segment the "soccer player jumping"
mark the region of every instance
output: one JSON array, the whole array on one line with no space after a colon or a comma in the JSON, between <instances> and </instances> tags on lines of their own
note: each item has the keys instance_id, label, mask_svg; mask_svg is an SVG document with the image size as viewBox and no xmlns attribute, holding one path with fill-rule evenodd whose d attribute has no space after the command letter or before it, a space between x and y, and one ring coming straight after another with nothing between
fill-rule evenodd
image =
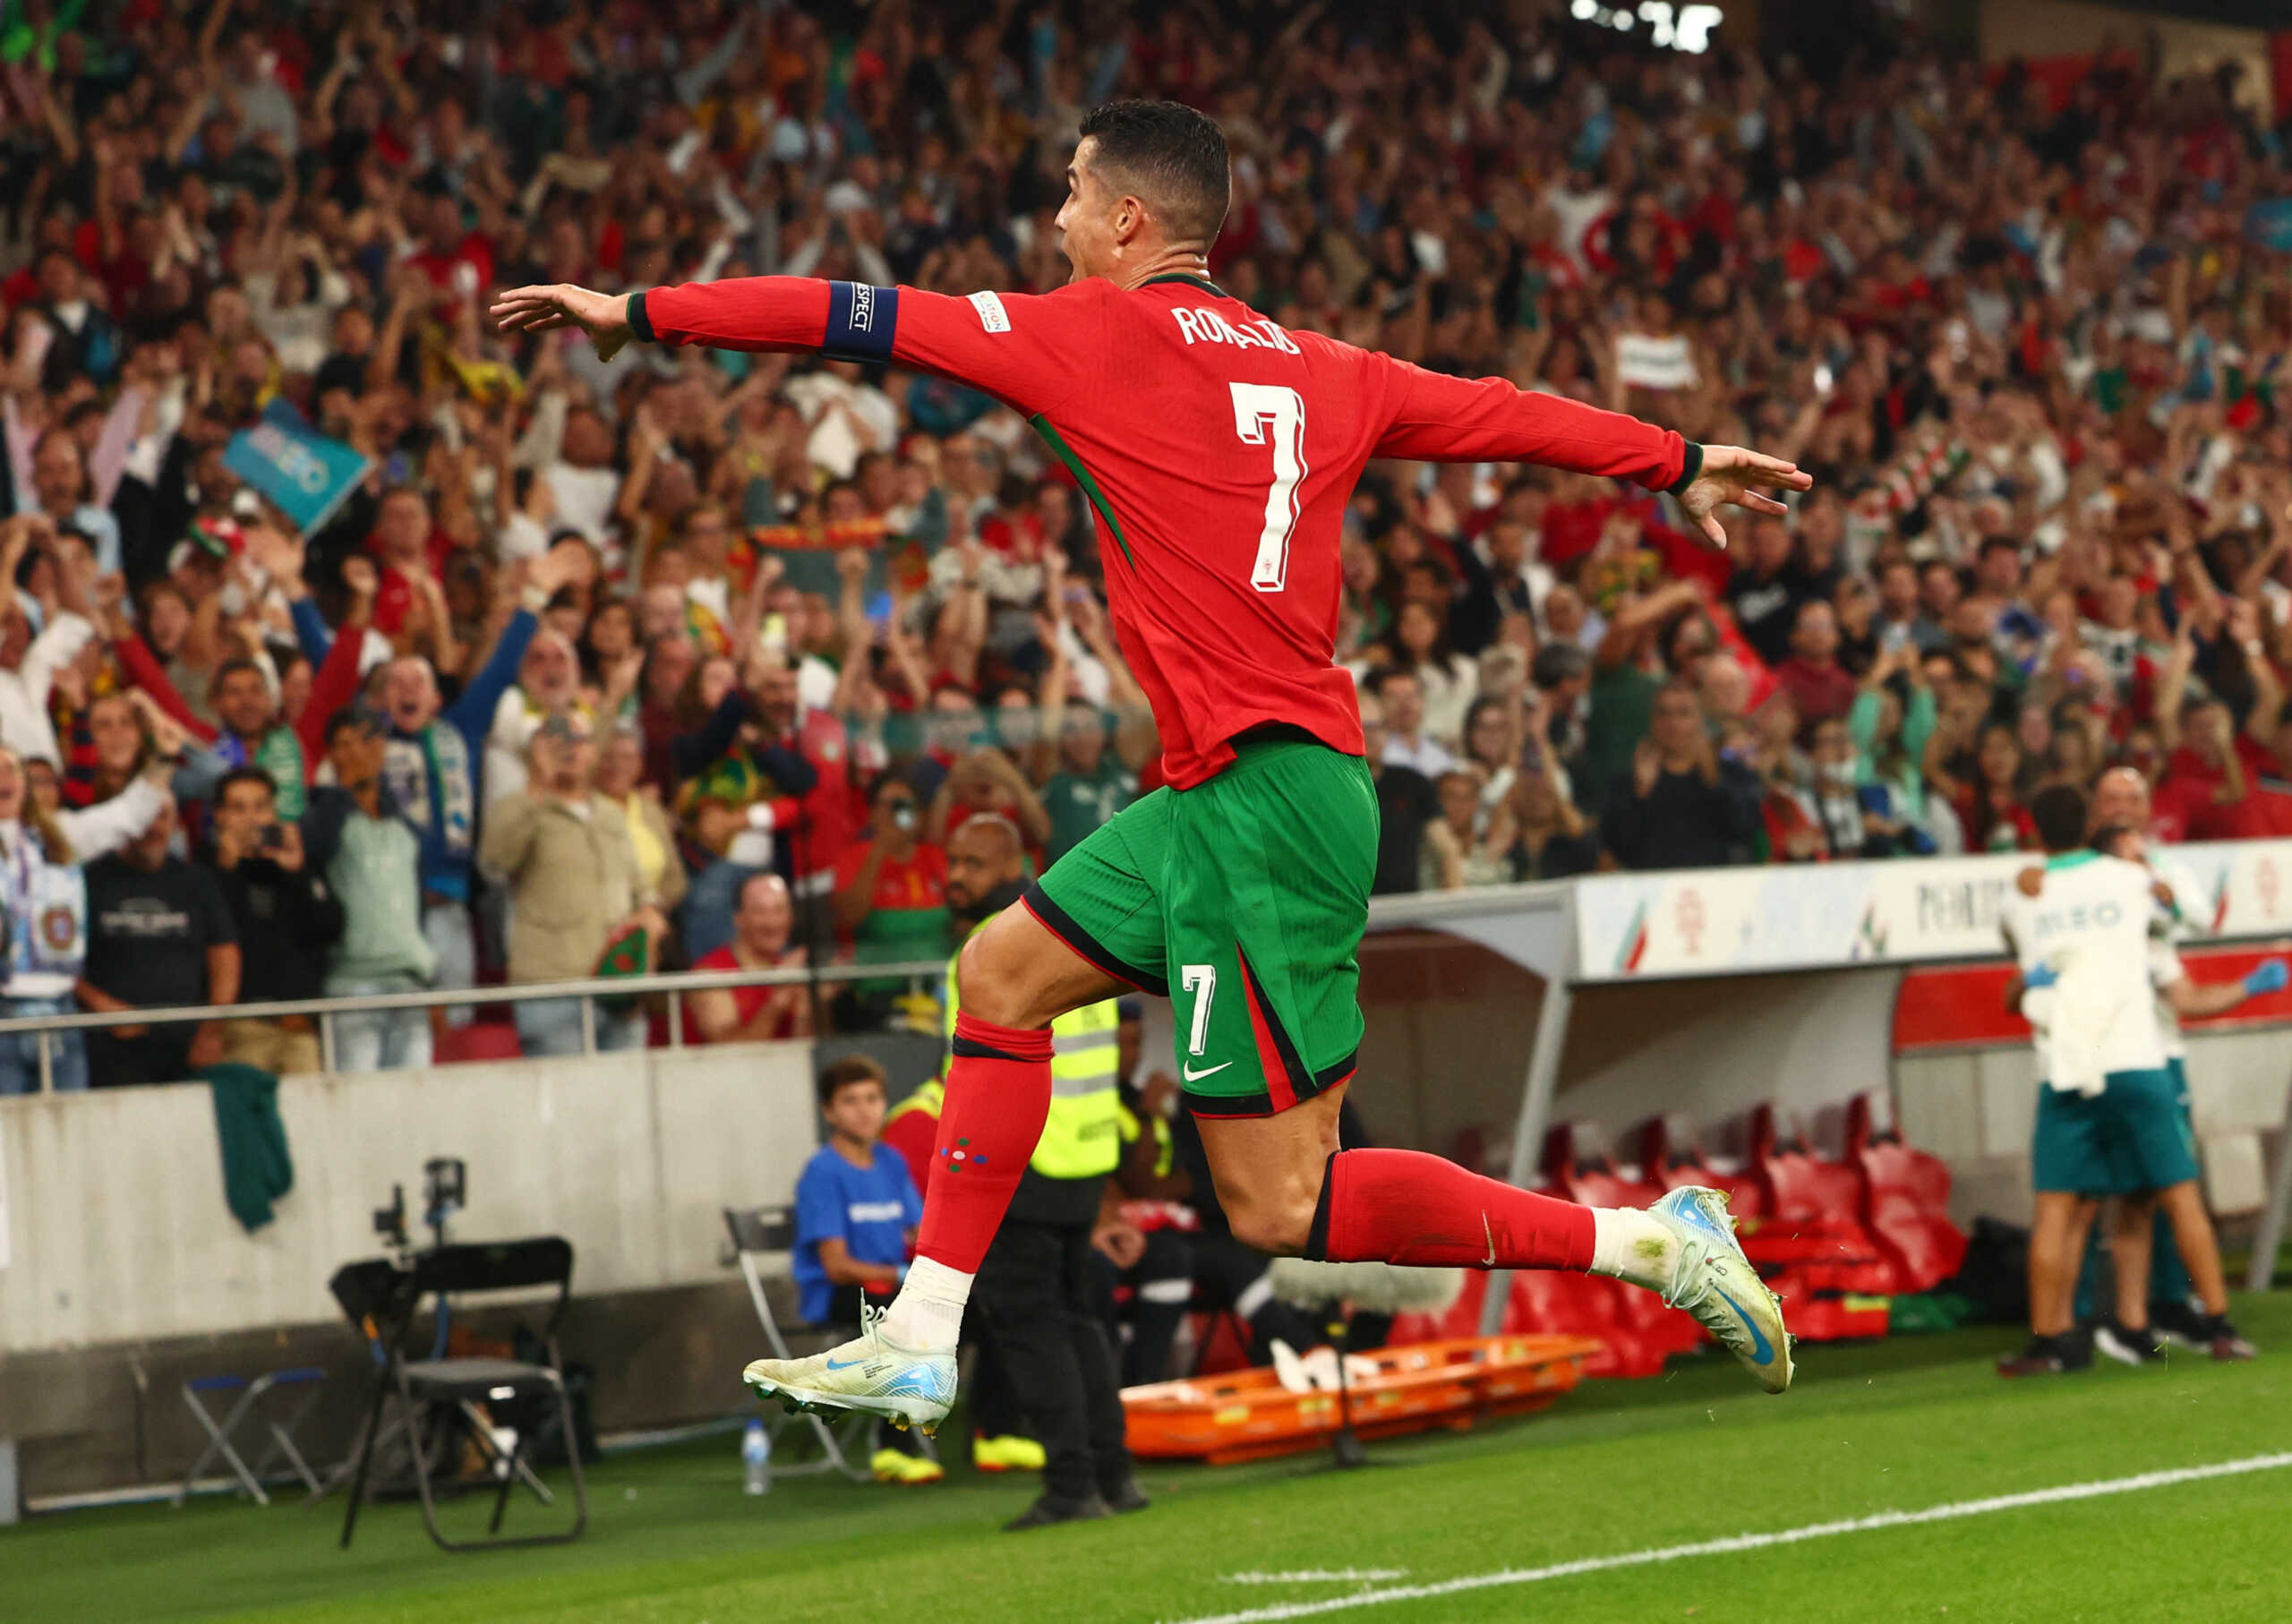
<instances>
[{"instance_id":1,"label":"soccer player jumping","mask_svg":"<svg viewBox=\"0 0 2292 1624\"><path fill-rule=\"evenodd\" d=\"M1352 678L1336 664L1341 518L1370 459L1531 461L1671 491L1719 547L1718 507L1786 511L1753 485L1805 491L1812 480L1791 464L1736 447L1700 446L1629 417L1491 380L1462 380L1265 320L1207 279L1207 256L1229 205L1228 149L1214 123L1179 104L1129 101L1100 107L1084 119L1057 222L1073 279L1049 294L968 295L774 276L608 295L564 285L505 292L492 312L505 329L583 329L604 357L631 340L754 351L800 350L945 376L987 392L1027 417L1094 509L1117 643L1151 701L1168 780L1074 848L962 949L960 1012L917 1258L894 1303L854 1340L809 1359L751 1363L745 1379L758 1394L801 1407L857 1409L935 1428L955 1397L955 1348L971 1285L1047 1120L1056 1015L1136 988L1175 998L1184 1090L1236 1237L1269 1252L1335 1261L1591 1271L1653 1289L1694 1315L1773 1392L1789 1386L1792 1359L1779 1306L1739 1248L1717 1192L1681 1188L1648 1210L1587 1209L1476 1175L1430 1153L1338 1148L1338 1115L1364 1025L1355 995L1379 828Z\"/></svg>"}]
</instances>

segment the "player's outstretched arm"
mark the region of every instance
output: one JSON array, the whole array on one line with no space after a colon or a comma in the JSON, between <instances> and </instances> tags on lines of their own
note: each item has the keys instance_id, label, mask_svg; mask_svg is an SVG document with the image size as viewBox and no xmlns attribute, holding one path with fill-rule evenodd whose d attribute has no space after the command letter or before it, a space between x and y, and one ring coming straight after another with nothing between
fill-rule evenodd
<instances>
[{"instance_id":1,"label":"player's outstretched arm","mask_svg":"<svg viewBox=\"0 0 2292 1624\"><path fill-rule=\"evenodd\" d=\"M1371 364L1382 372L1387 418L1375 454L1412 459L1529 462L1583 473L1625 479L1678 496L1710 543L1723 549L1726 537L1714 513L1728 504L1779 515L1786 509L1762 491L1809 489L1812 477L1788 462L1738 447L1698 445L1628 415L1597 408L1567 397L1518 389L1503 378L1465 380L1435 373L1373 352Z\"/></svg>"},{"instance_id":2,"label":"player's outstretched arm","mask_svg":"<svg viewBox=\"0 0 2292 1624\"><path fill-rule=\"evenodd\" d=\"M748 351L817 351L834 359L897 365L970 384L1028 414L1052 409L1093 380L1102 344L1104 282L1078 285L1043 295L979 294L960 297L910 288L778 276L735 278L606 295L567 284L511 289L498 297L491 312L504 330L541 332L579 327L605 360L632 340Z\"/></svg>"}]
</instances>

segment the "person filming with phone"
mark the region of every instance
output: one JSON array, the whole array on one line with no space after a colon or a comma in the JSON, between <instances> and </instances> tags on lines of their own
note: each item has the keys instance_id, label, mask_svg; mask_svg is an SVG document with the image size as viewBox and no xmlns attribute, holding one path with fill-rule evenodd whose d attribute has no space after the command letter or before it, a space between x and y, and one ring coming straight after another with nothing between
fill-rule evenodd
<instances>
[{"instance_id":1,"label":"person filming with phone","mask_svg":"<svg viewBox=\"0 0 2292 1624\"><path fill-rule=\"evenodd\" d=\"M871 795L868 837L846 848L839 860L833 904L839 935L851 943L859 963L894 962L936 957L945 953L950 919L945 899L946 858L942 848L921 838L922 809L911 782L894 772L878 780ZM879 1025L890 1013L892 1000L904 984L895 978L856 982L839 1001L839 1026L846 1030Z\"/></svg>"},{"instance_id":2,"label":"person filming with phone","mask_svg":"<svg viewBox=\"0 0 2292 1624\"><path fill-rule=\"evenodd\" d=\"M315 866L307 861L299 827L278 817L276 789L268 773L260 767L242 767L227 774L218 783L213 803L213 843L209 860L235 927L241 962L240 1003L312 999L321 996L326 952L343 930L344 911ZM222 1058L281 1075L322 1070L317 1024L309 1015L269 1018L233 1018L219 1023Z\"/></svg>"}]
</instances>

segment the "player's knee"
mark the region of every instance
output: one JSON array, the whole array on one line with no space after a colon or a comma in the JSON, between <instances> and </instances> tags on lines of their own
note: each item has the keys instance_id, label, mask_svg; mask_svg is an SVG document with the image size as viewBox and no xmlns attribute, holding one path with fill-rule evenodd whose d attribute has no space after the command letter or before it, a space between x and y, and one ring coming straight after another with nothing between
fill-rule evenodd
<instances>
[{"instance_id":1,"label":"player's knee","mask_svg":"<svg viewBox=\"0 0 2292 1624\"><path fill-rule=\"evenodd\" d=\"M997 929L998 919L970 936L960 952L958 965L961 1008L975 1019L1003 1026L1031 1028L1045 1022L1031 1010L1031 992L1021 957L1012 951L1007 933Z\"/></svg>"},{"instance_id":2,"label":"player's knee","mask_svg":"<svg viewBox=\"0 0 2292 1624\"><path fill-rule=\"evenodd\" d=\"M1267 1188L1253 1192L1239 1201L1228 1200L1221 1188L1220 1196L1235 1236L1252 1248L1275 1256L1296 1256L1304 1253L1311 1233L1318 1198L1318 1187L1307 1190L1284 1179Z\"/></svg>"}]
</instances>

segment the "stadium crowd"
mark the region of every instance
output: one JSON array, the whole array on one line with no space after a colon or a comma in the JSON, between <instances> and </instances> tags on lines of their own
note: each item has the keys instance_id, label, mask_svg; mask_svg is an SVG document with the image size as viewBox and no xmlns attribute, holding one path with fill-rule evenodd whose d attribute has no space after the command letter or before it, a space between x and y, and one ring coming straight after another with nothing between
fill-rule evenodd
<instances>
[{"instance_id":1,"label":"stadium crowd","mask_svg":"<svg viewBox=\"0 0 2292 1624\"><path fill-rule=\"evenodd\" d=\"M1346 547L1338 655L1357 675L1383 817L1381 892L1633 868L2028 847L2032 794L2126 763L2155 780L2158 833L2193 840L2292 832L2292 440L2277 396L2292 342L2292 183L2282 137L2237 103L2232 74L2164 81L2134 54L2103 58L2066 94L1904 45L1822 79L1745 54L1663 52L1548 7L1092 13L1074 5L396 4L17 0L0 12L0 825L13 1015L568 979L605 969L939 959L948 949L945 842L972 814L1004 813L1047 865L1158 779L1153 723L1108 632L1090 508L1059 460L982 393L850 363L634 346L603 363L571 332L511 342L481 317L492 289L533 281L617 287L774 272L966 291L1064 281L1053 218L1080 113L1110 95L1171 96L1213 113L1235 148L1236 204L1211 259L1219 285L1278 321L1797 458L1818 482L1787 520L1736 516L1724 554L1691 542L1665 497L1535 467L1381 466L1359 488ZM123 1025L55 1057L58 1085L169 1076L218 1056L302 1070L314 1036L295 1018L181 1030ZM689 1001L697 1040L809 1030L810 1002L760 989ZM468 1011L345 1021L343 1065L419 1064ZM579 1047L577 1005L520 1004L526 1053ZM847 1028L894 1018L898 981L852 986L830 1013ZM331 507L298 518L278 484L282 443ZM0 1093L34 1085L33 1046L4 1042ZM646 1042L642 1009L597 1020L600 1046Z\"/></svg>"}]
</instances>

